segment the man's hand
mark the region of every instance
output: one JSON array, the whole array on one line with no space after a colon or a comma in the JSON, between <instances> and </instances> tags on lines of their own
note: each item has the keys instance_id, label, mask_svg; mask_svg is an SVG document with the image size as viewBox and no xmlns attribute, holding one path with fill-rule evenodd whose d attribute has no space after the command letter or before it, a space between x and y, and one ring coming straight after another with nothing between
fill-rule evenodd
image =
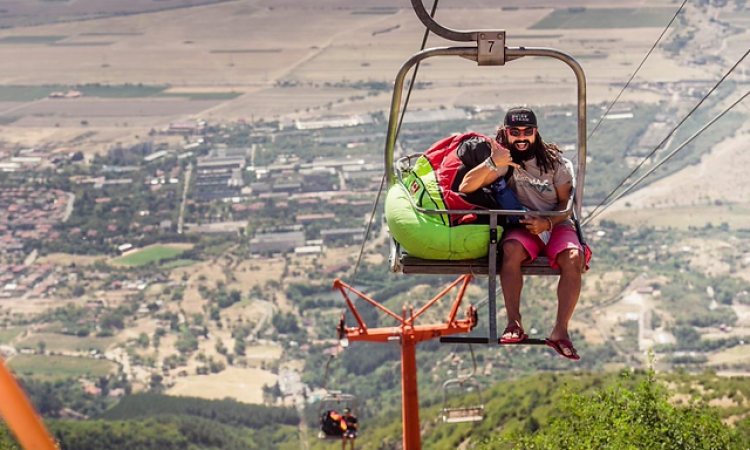
<instances>
[{"instance_id":1,"label":"man's hand","mask_svg":"<svg viewBox=\"0 0 750 450\"><path fill-rule=\"evenodd\" d=\"M514 167L519 168L519 165L513 162L511 157L510 150L502 146L495 140L490 140L491 149L491 157L497 167L501 167L510 166Z\"/></svg>"},{"instance_id":2,"label":"man's hand","mask_svg":"<svg viewBox=\"0 0 750 450\"><path fill-rule=\"evenodd\" d=\"M543 233L545 231L550 231L549 226L550 222L546 218L536 217L529 218L524 218L518 221L519 223L524 224L527 230L536 235Z\"/></svg>"}]
</instances>

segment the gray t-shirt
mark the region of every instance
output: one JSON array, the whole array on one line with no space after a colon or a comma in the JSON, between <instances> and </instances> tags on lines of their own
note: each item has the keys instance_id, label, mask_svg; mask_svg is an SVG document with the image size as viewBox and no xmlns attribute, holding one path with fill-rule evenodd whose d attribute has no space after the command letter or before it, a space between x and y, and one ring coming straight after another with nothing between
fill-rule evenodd
<instances>
[{"instance_id":1,"label":"gray t-shirt","mask_svg":"<svg viewBox=\"0 0 750 450\"><path fill-rule=\"evenodd\" d=\"M544 212L554 210L559 202L556 188L573 182L572 164L566 162L565 158L560 155L553 165L553 170L543 173L537 165L535 157L524 162L525 169L517 168L513 169L513 175L510 186L516 194L520 203L530 211L540 211ZM563 224L571 225L572 221L568 218Z\"/></svg>"}]
</instances>

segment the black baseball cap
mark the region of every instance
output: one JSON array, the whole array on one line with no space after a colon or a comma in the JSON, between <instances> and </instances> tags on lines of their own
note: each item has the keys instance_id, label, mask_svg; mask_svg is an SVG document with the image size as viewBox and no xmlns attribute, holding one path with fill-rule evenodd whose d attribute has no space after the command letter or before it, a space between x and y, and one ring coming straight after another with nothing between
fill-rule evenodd
<instances>
[{"instance_id":1,"label":"black baseball cap","mask_svg":"<svg viewBox=\"0 0 750 450\"><path fill-rule=\"evenodd\" d=\"M516 107L507 111L504 121L504 127L537 127L537 120L533 111L528 108Z\"/></svg>"}]
</instances>

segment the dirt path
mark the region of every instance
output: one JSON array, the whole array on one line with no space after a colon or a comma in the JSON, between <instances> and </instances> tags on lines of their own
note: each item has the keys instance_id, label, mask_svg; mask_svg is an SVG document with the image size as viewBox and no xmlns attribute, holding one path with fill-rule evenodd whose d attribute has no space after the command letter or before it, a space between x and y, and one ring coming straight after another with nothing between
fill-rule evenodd
<instances>
[{"instance_id":1,"label":"dirt path","mask_svg":"<svg viewBox=\"0 0 750 450\"><path fill-rule=\"evenodd\" d=\"M256 299L255 301L264 305L265 309L263 315L259 321L254 328L251 334L253 336L257 336L259 332L263 329L263 327L273 313L274 309L273 304L269 302L264 300Z\"/></svg>"},{"instance_id":2,"label":"dirt path","mask_svg":"<svg viewBox=\"0 0 750 450\"><path fill-rule=\"evenodd\" d=\"M192 169L193 165L189 164L185 172L185 178L182 199L180 206L180 211L178 221L178 234L183 234L184 215L185 207L187 199L186 199L191 177Z\"/></svg>"}]
</instances>

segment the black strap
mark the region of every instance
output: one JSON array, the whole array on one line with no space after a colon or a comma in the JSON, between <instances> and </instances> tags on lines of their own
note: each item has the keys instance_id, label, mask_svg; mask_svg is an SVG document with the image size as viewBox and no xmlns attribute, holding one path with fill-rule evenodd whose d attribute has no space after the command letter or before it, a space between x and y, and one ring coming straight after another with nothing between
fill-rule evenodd
<instances>
[{"instance_id":1,"label":"black strap","mask_svg":"<svg viewBox=\"0 0 750 450\"><path fill-rule=\"evenodd\" d=\"M511 178L512 178L513 174L514 167L512 166L508 166L508 170L506 174L505 174L503 178L506 182L506 186L508 182Z\"/></svg>"}]
</instances>

